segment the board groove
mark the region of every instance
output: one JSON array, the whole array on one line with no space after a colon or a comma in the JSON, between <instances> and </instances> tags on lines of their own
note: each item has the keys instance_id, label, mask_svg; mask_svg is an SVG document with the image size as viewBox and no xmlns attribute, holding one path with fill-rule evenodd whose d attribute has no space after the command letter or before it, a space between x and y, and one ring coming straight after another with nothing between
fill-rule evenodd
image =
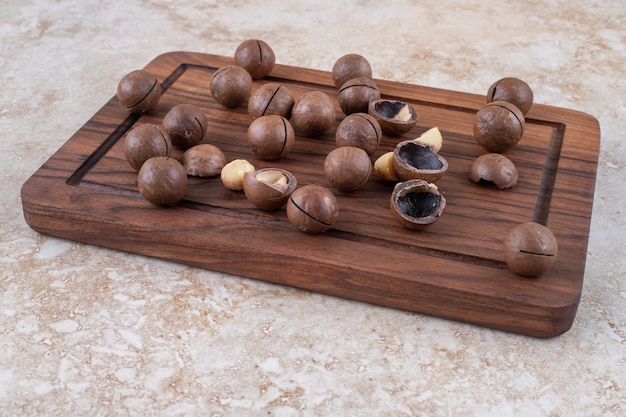
<instances>
[{"instance_id":1,"label":"board groove","mask_svg":"<svg viewBox=\"0 0 626 417\"><path fill-rule=\"evenodd\" d=\"M173 52L159 56L145 67L160 79L163 95L155 110L142 116L127 114L114 96L22 186L23 213L28 224L41 233L345 298L421 313L537 337L553 337L572 327L581 295L600 137L598 123L591 115L535 103L527 116L524 138L508 155L521 171L518 186L508 191L467 181L467 170L473 159L484 152L471 137L472 116L485 102L484 96L375 79L383 96L413 103L421 117L414 130L398 138L385 137L373 160L401 140L415 137L435 125L445 134L442 155L449 161L450 171L437 183L449 202L441 219L421 233L405 230L390 215L388 198L394 185L372 178L355 193L335 193L340 203L340 218L330 231L314 236L301 233L288 222L284 209L270 213L257 210L246 201L243 194L226 190L218 179L192 179L183 201L172 207L158 208L143 200L136 187L136 175L123 158L120 141L129 130L140 123L158 123L172 106L186 101L202 107L210 123L205 141L218 145L230 159L247 158L258 168L278 165L295 173L300 185L311 183L327 185L320 167L326 154L334 148L334 129L315 139L298 135L291 155L277 162L256 160L246 143L246 130L250 120L245 106L226 110L212 99L207 84L214 70L231 63L233 58L187 52ZM559 255L554 267L538 279L521 278L508 271L501 252L502 236L516 224L531 220L548 225L559 241ZM277 65L267 78L255 81L253 89L266 82L279 82L288 85L296 97L315 88L337 98L330 72ZM337 104L336 125L344 118Z\"/></svg>"}]
</instances>

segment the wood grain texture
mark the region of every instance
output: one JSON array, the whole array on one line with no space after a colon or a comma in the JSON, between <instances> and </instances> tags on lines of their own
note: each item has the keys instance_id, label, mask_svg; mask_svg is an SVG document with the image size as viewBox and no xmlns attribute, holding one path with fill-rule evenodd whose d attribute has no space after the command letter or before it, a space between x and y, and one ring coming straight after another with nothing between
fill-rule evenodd
<instances>
[{"instance_id":1,"label":"wood grain texture","mask_svg":"<svg viewBox=\"0 0 626 417\"><path fill-rule=\"evenodd\" d=\"M325 155L335 147L334 128L319 138L298 137L290 156L275 162L256 159L245 139L250 120L245 106L227 110L211 98L208 80L217 68L232 63L232 58L186 52L173 52L159 56L144 68L158 75L165 91L156 109L140 117L127 114L114 96L22 186L22 201L26 223L41 233L317 292L537 337L553 337L572 327L582 289L600 137L599 124L591 115L536 103L527 116L525 133L519 145L505 154L517 165L520 176L517 187L508 191L471 183L466 176L473 159L485 152L472 138L472 118L485 101L484 96L376 80L383 96L411 102L420 114L416 128L398 138L386 137L372 159L392 149L399 140L414 138L434 125L443 132L444 145L440 153L449 161L449 172L437 183L449 203L441 219L422 232L406 230L390 215L389 199L393 185L371 177L363 188L353 193L336 192L341 212L333 228L322 235L306 235L288 223L284 209L269 214L254 208L241 192L228 191L217 178L191 178L184 201L172 207L156 207L142 199L137 190L136 174L124 159L120 140L131 127L143 123L158 123L175 104L192 103L204 109L210 122L204 141L218 145L229 159L246 158L258 168L277 166L292 171L300 184L327 184L322 172ZM553 268L537 279L516 277L505 265L501 249L503 236L516 224L533 220L548 225L559 242L559 256ZM329 72L278 65L266 79L254 81L254 89L266 82L285 82L297 98L310 89L323 91L336 101L337 95ZM337 103L335 128L344 116Z\"/></svg>"}]
</instances>

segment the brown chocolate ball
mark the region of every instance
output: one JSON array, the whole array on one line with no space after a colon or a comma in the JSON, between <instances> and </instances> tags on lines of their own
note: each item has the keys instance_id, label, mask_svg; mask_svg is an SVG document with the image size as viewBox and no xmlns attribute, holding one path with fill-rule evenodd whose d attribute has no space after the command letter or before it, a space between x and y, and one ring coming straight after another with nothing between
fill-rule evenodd
<instances>
[{"instance_id":1,"label":"brown chocolate ball","mask_svg":"<svg viewBox=\"0 0 626 417\"><path fill-rule=\"evenodd\" d=\"M346 82L351 79L359 77L363 77L372 78L372 69L370 64L364 56L357 54L347 54L338 59L333 66L332 71L332 75L335 86L339 88Z\"/></svg>"},{"instance_id":2,"label":"brown chocolate ball","mask_svg":"<svg viewBox=\"0 0 626 417\"><path fill-rule=\"evenodd\" d=\"M217 70L211 78L210 83L211 94L216 101L226 107L230 108L234 108L247 101L250 96L252 88L252 79L249 73L242 67L235 65L228 65Z\"/></svg>"},{"instance_id":3,"label":"brown chocolate ball","mask_svg":"<svg viewBox=\"0 0 626 417\"><path fill-rule=\"evenodd\" d=\"M329 183L340 191L345 192L351 192L356 190L362 186L369 178L372 170L372 163L369 156L363 149L350 146L343 146L334 149L329 153L325 159L324 168L324 173Z\"/></svg>"},{"instance_id":4,"label":"brown chocolate ball","mask_svg":"<svg viewBox=\"0 0 626 417\"><path fill-rule=\"evenodd\" d=\"M164 129L170 136L173 145L180 149L185 150L201 142L207 130L208 121L204 112L197 106L190 104L178 104L171 109L164 117L162 123Z\"/></svg>"},{"instance_id":5,"label":"brown chocolate ball","mask_svg":"<svg viewBox=\"0 0 626 417\"><path fill-rule=\"evenodd\" d=\"M306 93L299 98L295 103L292 109L291 121L294 127L304 135L311 137L318 137L331 128L335 120L335 106L333 101L328 95L321 91L314 90Z\"/></svg>"},{"instance_id":6,"label":"brown chocolate ball","mask_svg":"<svg viewBox=\"0 0 626 417\"><path fill-rule=\"evenodd\" d=\"M251 95L248 102L248 112L251 118L255 119L261 116L268 115L280 115L288 119L291 117L291 113L295 100L293 94L286 85L279 83L267 83L262 85L255 91Z\"/></svg>"},{"instance_id":7,"label":"brown chocolate ball","mask_svg":"<svg viewBox=\"0 0 626 417\"><path fill-rule=\"evenodd\" d=\"M513 77L507 77L499 80L494 83L489 87L486 98L488 103L495 101L506 101L511 103L518 107L525 116L530 109L533 103L533 92L529 85L523 80Z\"/></svg>"},{"instance_id":8,"label":"brown chocolate ball","mask_svg":"<svg viewBox=\"0 0 626 417\"><path fill-rule=\"evenodd\" d=\"M270 115L266 116L262 116L254 120L249 126L247 133L247 140L254 153L262 159L267 160L275 160L288 155L292 148L295 142L295 133L290 121L279 115Z\"/></svg>"},{"instance_id":9,"label":"brown chocolate ball","mask_svg":"<svg viewBox=\"0 0 626 417\"><path fill-rule=\"evenodd\" d=\"M335 134L335 138L337 146L354 146L362 149L370 156L374 154L380 145L382 137L382 130L380 125L374 117L366 113L352 113L342 120L338 126Z\"/></svg>"},{"instance_id":10,"label":"brown chocolate ball","mask_svg":"<svg viewBox=\"0 0 626 417\"><path fill-rule=\"evenodd\" d=\"M370 101L380 99L380 92L376 84L370 78L364 77L359 77L349 80L340 87L338 94L338 102L343 112L347 115L359 112L367 114Z\"/></svg>"},{"instance_id":11,"label":"brown chocolate ball","mask_svg":"<svg viewBox=\"0 0 626 417\"><path fill-rule=\"evenodd\" d=\"M182 162L188 175L202 177L211 177L220 175L222 168L227 164L227 158L220 148L214 145L206 143L201 143L190 148L185 151L182 157Z\"/></svg>"},{"instance_id":12,"label":"brown chocolate ball","mask_svg":"<svg viewBox=\"0 0 626 417\"><path fill-rule=\"evenodd\" d=\"M292 193L287 204L287 216L289 221L300 230L307 233L321 233L326 231L332 227L337 219L339 214L339 207L335 195L327 188L319 185L311 184L297 189Z\"/></svg>"},{"instance_id":13,"label":"brown chocolate ball","mask_svg":"<svg viewBox=\"0 0 626 417\"><path fill-rule=\"evenodd\" d=\"M558 250L557 240L550 229L536 222L527 222L513 228L506 236L503 243L504 256L505 261L512 271L519 275L529 277L535 277L540 275L547 271L555 262Z\"/></svg>"},{"instance_id":14,"label":"brown chocolate ball","mask_svg":"<svg viewBox=\"0 0 626 417\"><path fill-rule=\"evenodd\" d=\"M514 147L520 140L523 134L525 126L525 118L521 111L514 105L508 102L502 101L495 101L485 105L476 113L473 124L473 134L477 143L490 152L498 153L502 153Z\"/></svg>"},{"instance_id":15,"label":"brown chocolate ball","mask_svg":"<svg viewBox=\"0 0 626 417\"><path fill-rule=\"evenodd\" d=\"M161 86L156 76L144 70L135 70L125 75L118 84L117 91L117 97L125 109L133 113L144 113L154 108L159 101L161 96Z\"/></svg>"},{"instance_id":16,"label":"brown chocolate ball","mask_svg":"<svg viewBox=\"0 0 626 417\"><path fill-rule=\"evenodd\" d=\"M138 186L140 194L149 202L156 205L162 205L173 204L181 200L187 188L187 174L182 164L173 158L165 157L154 157L147 160L142 166L138 173Z\"/></svg>"},{"instance_id":17,"label":"brown chocolate ball","mask_svg":"<svg viewBox=\"0 0 626 417\"><path fill-rule=\"evenodd\" d=\"M235 64L247 70L253 79L259 79L269 75L275 64L275 54L269 45L264 40L250 39L241 43L237 48L234 55Z\"/></svg>"},{"instance_id":18,"label":"brown chocolate ball","mask_svg":"<svg viewBox=\"0 0 626 417\"><path fill-rule=\"evenodd\" d=\"M124 139L123 148L125 158L132 167L138 172L144 162L150 158L157 156L169 156L172 146L169 135L157 125L146 123L133 128L127 134Z\"/></svg>"}]
</instances>

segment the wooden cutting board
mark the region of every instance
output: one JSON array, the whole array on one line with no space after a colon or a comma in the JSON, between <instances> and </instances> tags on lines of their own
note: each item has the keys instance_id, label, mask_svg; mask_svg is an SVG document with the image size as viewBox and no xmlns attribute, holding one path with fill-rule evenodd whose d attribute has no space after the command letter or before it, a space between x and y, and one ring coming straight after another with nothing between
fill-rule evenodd
<instances>
[{"instance_id":1,"label":"wooden cutting board","mask_svg":"<svg viewBox=\"0 0 626 417\"><path fill-rule=\"evenodd\" d=\"M393 184L378 180L374 174L361 190L351 193L335 192L341 211L333 228L322 235L303 234L287 221L285 209L270 213L253 208L242 192L227 191L218 178L191 178L184 201L172 207L156 207L145 201L137 191L136 174L124 159L120 141L128 130L141 123L159 123L170 108L179 103L193 103L206 111L210 128L204 140L220 147L229 159L246 158L258 168L277 166L292 171L299 183L327 185L322 166L326 154L335 147L334 128L318 139L299 137L289 157L274 162L258 160L246 143L246 131L250 121L246 106L226 110L210 96L209 81L215 69L232 63L232 58L186 52L172 52L156 58L144 68L158 75L164 92L156 109L140 117L127 114L114 96L23 185L22 198L25 220L34 230L45 234L355 300L538 337L552 337L567 331L572 326L582 291L600 137L597 119L580 112L535 103L528 115L523 140L506 155L519 167L519 185L508 191L469 182L466 174L474 158L486 152L472 138L473 115L485 104L485 96L376 80L383 96L413 103L420 116L416 128L400 137L385 137L373 159L392 149L398 141L415 138L430 127L439 127L445 139L441 153L449 162L449 172L437 183L448 204L440 220L423 231L406 230L390 215L389 200ZM502 256L502 239L513 226L532 220L545 224L554 232L560 247L555 265L540 278L522 278L509 271ZM337 102L330 72L277 65L268 78L254 82L254 89L266 82L283 82L297 97L310 90L322 90ZM337 125L344 117L337 103Z\"/></svg>"}]
</instances>

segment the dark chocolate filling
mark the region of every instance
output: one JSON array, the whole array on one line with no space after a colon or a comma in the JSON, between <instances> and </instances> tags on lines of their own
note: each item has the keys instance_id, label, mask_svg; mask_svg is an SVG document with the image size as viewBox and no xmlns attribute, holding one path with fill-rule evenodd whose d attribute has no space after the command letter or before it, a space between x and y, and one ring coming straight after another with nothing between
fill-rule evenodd
<instances>
[{"instance_id":1,"label":"dark chocolate filling","mask_svg":"<svg viewBox=\"0 0 626 417\"><path fill-rule=\"evenodd\" d=\"M401 147L398 155L401 160L405 161L412 166L420 170L438 170L442 168L443 164L436 153L431 150L430 147L422 146L415 143L407 143Z\"/></svg>"},{"instance_id":2,"label":"dark chocolate filling","mask_svg":"<svg viewBox=\"0 0 626 417\"><path fill-rule=\"evenodd\" d=\"M376 102L375 107L376 111L383 117L392 118L396 116L406 104L402 102L396 101L381 101L377 103Z\"/></svg>"},{"instance_id":3,"label":"dark chocolate filling","mask_svg":"<svg viewBox=\"0 0 626 417\"><path fill-rule=\"evenodd\" d=\"M403 213L413 218L423 218L428 217L436 213L440 203L440 196L429 192L409 192L398 197L396 203L399 210Z\"/></svg>"}]
</instances>

